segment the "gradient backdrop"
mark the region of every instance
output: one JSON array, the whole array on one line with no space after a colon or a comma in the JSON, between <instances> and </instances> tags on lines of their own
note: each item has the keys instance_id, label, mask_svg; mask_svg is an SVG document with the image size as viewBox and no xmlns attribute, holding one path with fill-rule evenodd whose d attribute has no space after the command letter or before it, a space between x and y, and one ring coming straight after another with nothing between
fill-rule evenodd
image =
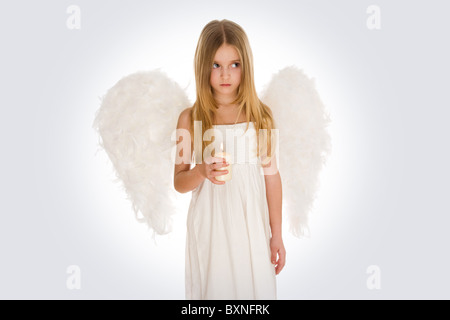
<instances>
[{"instance_id":1,"label":"gradient backdrop","mask_svg":"<svg viewBox=\"0 0 450 320\"><path fill-rule=\"evenodd\" d=\"M184 299L184 269L185 223L190 194L181 195L173 234L153 240L145 225L138 223L105 153L98 146L98 136L91 126L102 95L122 77L137 71L160 68L187 90L192 102L195 98L193 59L197 40L204 25L211 20L225 18L239 23L247 32L255 59L255 80L259 93L275 71L294 64L316 79L317 88L331 116L332 154L321 176L321 186L313 213L310 239L298 240L286 232L287 265L277 279L279 299L386 299L449 298L450 275L449 241L450 207L448 200L450 172L449 123L450 46L448 42L450 4L446 1L322 1L155 1L20 0L4 2L0 14L0 85L0 142L1 148L0 201L0 299ZM72 265L79 267L81 288L72 290L67 285ZM70 29L67 24L72 14L66 10L74 4L80 9L79 29ZM367 10L372 4L379 8L379 29L369 29L373 13ZM366 284L376 276L382 286L374 290ZM381 273L367 273L369 266L376 266Z\"/></svg>"}]
</instances>

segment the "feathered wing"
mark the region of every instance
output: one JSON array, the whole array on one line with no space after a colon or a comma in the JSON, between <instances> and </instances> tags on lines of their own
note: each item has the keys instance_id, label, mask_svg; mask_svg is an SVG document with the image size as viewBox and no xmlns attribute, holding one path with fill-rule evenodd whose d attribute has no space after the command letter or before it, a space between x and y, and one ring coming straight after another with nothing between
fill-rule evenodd
<instances>
[{"instance_id":1,"label":"feathered wing","mask_svg":"<svg viewBox=\"0 0 450 320\"><path fill-rule=\"evenodd\" d=\"M261 95L261 100L271 108L276 126L279 131L279 145L278 164L283 186L283 211L287 213L291 233L298 237L309 235L308 216L312 208L319 182L319 174L331 150L331 140L326 128L331 120L316 90L314 80L309 78L300 70L294 66L283 69L273 76Z\"/></svg>"},{"instance_id":2,"label":"feathered wing","mask_svg":"<svg viewBox=\"0 0 450 320\"><path fill-rule=\"evenodd\" d=\"M184 90L175 82L158 70L153 71L138 72L123 78L110 88L102 99L101 105L96 115L93 126L98 132L101 139L100 144L104 149L112 162L118 179L122 182L138 220L145 223L158 234L165 234L171 231L172 222L171 215L176 212L176 192L173 186L173 166L172 151L175 143L171 138L176 127L179 114L184 109L191 105Z\"/></svg>"}]
</instances>

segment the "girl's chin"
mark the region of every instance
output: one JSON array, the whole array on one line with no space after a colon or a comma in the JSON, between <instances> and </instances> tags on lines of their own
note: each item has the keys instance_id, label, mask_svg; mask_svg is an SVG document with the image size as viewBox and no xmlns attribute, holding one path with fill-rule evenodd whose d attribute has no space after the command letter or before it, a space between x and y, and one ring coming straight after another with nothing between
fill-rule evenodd
<instances>
[{"instance_id":1,"label":"girl's chin","mask_svg":"<svg viewBox=\"0 0 450 320\"><path fill-rule=\"evenodd\" d=\"M229 87L221 87L216 90L213 90L218 93L229 94L234 94L238 91L236 89L231 86Z\"/></svg>"}]
</instances>

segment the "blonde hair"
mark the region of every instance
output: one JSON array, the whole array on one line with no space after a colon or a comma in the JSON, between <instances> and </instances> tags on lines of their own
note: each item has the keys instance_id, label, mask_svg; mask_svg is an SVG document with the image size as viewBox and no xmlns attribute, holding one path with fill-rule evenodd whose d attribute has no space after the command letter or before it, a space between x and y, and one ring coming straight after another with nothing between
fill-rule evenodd
<instances>
[{"instance_id":1,"label":"blonde hair","mask_svg":"<svg viewBox=\"0 0 450 320\"><path fill-rule=\"evenodd\" d=\"M233 46L238 52L242 67L241 78L237 96L233 104L238 104L238 119L242 112L245 112L247 127L245 131L248 130L249 122L253 120L258 142L258 156L262 156L262 164L268 164L272 155L272 131L275 127L273 117L269 108L265 104L261 102L257 95L254 83L253 57L247 36L243 29L237 24L231 21L225 19L220 21L214 20L208 23L203 29L200 36L195 53L194 67L196 83L196 100L192 108L190 132L193 138L194 128L194 121L201 121L202 127L201 138L207 130L213 128L213 120L218 108L217 104L213 96L213 90L210 83L210 78L215 55L217 50L224 44ZM203 162L203 150L212 142L202 141L200 151L196 146L195 155L195 163ZM260 134L260 129L267 129L267 135ZM264 138L261 142L259 138Z\"/></svg>"}]
</instances>

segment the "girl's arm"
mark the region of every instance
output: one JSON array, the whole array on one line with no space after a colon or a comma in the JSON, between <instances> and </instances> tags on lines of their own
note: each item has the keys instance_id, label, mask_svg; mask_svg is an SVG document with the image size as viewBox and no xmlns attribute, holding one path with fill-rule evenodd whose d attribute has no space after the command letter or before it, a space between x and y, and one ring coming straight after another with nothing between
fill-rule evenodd
<instances>
[{"instance_id":1,"label":"girl's arm","mask_svg":"<svg viewBox=\"0 0 450 320\"><path fill-rule=\"evenodd\" d=\"M266 196L268 204L270 223L272 237L270 242L271 256L271 261L276 267L276 274L279 274L285 265L285 259L286 253L282 238L282 187L281 178L277 166L275 157L273 157L268 165L263 167L265 176Z\"/></svg>"},{"instance_id":2,"label":"girl's arm","mask_svg":"<svg viewBox=\"0 0 450 320\"><path fill-rule=\"evenodd\" d=\"M181 193L185 193L194 190L199 184L205 180L205 177L201 176L199 170L198 166L195 166L194 168L186 170L182 170L175 174L174 181L174 187L177 191Z\"/></svg>"},{"instance_id":3,"label":"girl's arm","mask_svg":"<svg viewBox=\"0 0 450 320\"><path fill-rule=\"evenodd\" d=\"M185 193L193 190L205 179L200 173L197 166L191 169L190 159L192 158L192 142L188 141L182 141L186 139L190 140L188 136L183 136L181 142L177 144L177 153L183 161L179 164L175 164L174 177L174 189L181 193ZM177 129L184 129L189 131L190 121L190 113L192 108L187 108L181 112L178 121L177 125ZM191 151L189 155L183 153L187 152L187 148L191 143Z\"/></svg>"},{"instance_id":4,"label":"girl's arm","mask_svg":"<svg viewBox=\"0 0 450 320\"><path fill-rule=\"evenodd\" d=\"M175 164L174 175L174 186L175 190L181 193L185 193L195 189L206 179L210 180L212 183L220 185L226 182L215 180L217 176L226 174L228 171L222 171L216 170L228 165L223 158L213 157L209 157L201 163L190 169L191 166L190 161L192 158L193 144L189 134L184 134L180 143L177 143L177 154L182 159L181 163ZM184 129L184 133L189 132L190 118L190 113L192 108L186 108L180 115L178 120L177 129ZM189 142L191 153L184 155L184 154L189 148Z\"/></svg>"}]
</instances>

